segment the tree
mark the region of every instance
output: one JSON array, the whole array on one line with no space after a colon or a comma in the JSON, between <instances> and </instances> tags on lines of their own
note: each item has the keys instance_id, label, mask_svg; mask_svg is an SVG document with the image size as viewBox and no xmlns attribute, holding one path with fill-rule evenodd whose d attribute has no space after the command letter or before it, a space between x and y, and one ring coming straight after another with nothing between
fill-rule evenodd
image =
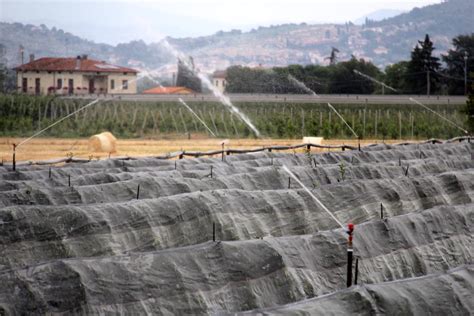
<instances>
[{"instance_id":1,"label":"tree","mask_svg":"<svg viewBox=\"0 0 474 316\"><path fill-rule=\"evenodd\" d=\"M463 95L465 91L464 84L466 61L467 63L467 71L474 70L474 32L470 35L460 35L454 38L452 42L454 47L454 49L449 50L447 55L443 55L442 58L446 64L446 68L445 72L446 76L446 82L448 86L448 90L449 94ZM466 87L470 88L469 83Z\"/></svg>"},{"instance_id":2,"label":"tree","mask_svg":"<svg viewBox=\"0 0 474 316\"><path fill-rule=\"evenodd\" d=\"M408 64L405 82L406 84L407 92L417 94L423 94L425 93L430 94L438 91L440 82L438 73L440 68L439 58L431 56L434 50L433 43L427 33L423 42L420 40L411 54L411 59Z\"/></svg>"},{"instance_id":3,"label":"tree","mask_svg":"<svg viewBox=\"0 0 474 316\"><path fill-rule=\"evenodd\" d=\"M178 59L178 69L176 82L176 86L185 87L190 89L196 92L202 92L202 88L201 81L195 73L195 68L193 59L190 57L189 61L187 62Z\"/></svg>"},{"instance_id":4,"label":"tree","mask_svg":"<svg viewBox=\"0 0 474 316\"><path fill-rule=\"evenodd\" d=\"M396 89L402 94L406 89L406 85L405 80L407 72L408 64L410 62L402 61L395 64L387 66L385 70L385 78L384 82L388 85ZM385 93L392 93L392 90L386 90Z\"/></svg>"},{"instance_id":5,"label":"tree","mask_svg":"<svg viewBox=\"0 0 474 316\"><path fill-rule=\"evenodd\" d=\"M373 64L362 59L358 60L355 56L352 56L351 60L339 63L337 65L329 66L331 68L332 72L330 76L329 93L365 94L370 94L374 93L375 89L374 83L372 81L365 79L354 73L354 69L369 76L375 78L379 77L381 74L380 70Z\"/></svg>"}]
</instances>

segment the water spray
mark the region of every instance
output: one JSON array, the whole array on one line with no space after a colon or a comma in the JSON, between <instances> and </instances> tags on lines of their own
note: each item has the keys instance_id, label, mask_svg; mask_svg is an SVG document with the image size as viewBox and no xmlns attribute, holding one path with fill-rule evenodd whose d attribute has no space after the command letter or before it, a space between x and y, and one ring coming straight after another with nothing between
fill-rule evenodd
<instances>
[{"instance_id":1,"label":"water spray","mask_svg":"<svg viewBox=\"0 0 474 316\"><path fill-rule=\"evenodd\" d=\"M300 81L290 74L288 76L289 81L293 83L293 84L297 86L306 92L319 98L319 95L315 93L312 89L308 88L304 83Z\"/></svg>"},{"instance_id":2,"label":"water spray","mask_svg":"<svg viewBox=\"0 0 474 316\"><path fill-rule=\"evenodd\" d=\"M419 105L436 115L462 131L467 135L470 133L454 122L446 118L435 111L428 107L427 106L411 97L410 96L409 100L414 103Z\"/></svg>"},{"instance_id":3,"label":"water spray","mask_svg":"<svg viewBox=\"0 0 474 316\"><path fill-rule=\"evenodd\" d=\"M347 287L350 287L352 284L352 279L353 245L353 236L355 224L351 223L348 224L348 229L346 230L344 226L315 195L295 176L289 169L286 165L283 165L283 170L287 172L290 175L289 182L292 177L310 196L311 196L336 223L348 234L348 239L347 256L348 260L347 271Z\"/></svg>"},{"instance_id":4,"label":"water spray","mask_svg":"<svg viewBox=\"0 0 474 316\"><path fill-rule=\"evenodd\" d=\"M13 171L17 170L16 169L16 150L21 146L28 142L34 138L42 134L42 133L58 124L70 117L83 110L99 102L98 98L75 111L60 119L43 129L37 132L28 138L22 141L18 144L13 144L13 158L12 163Z\"/></svg>"},{"instance_id":5,"label":"water spray","mask_svg":"<svg viewBox=\"0 0 474 316\"><path fill-rule=\"evenodd\" d=\"M228 107L230 111L238 116L254 133L258 137L262 136L261 135L257 128L253 124L249 118L236 107L232 103L228 97L226 96L212 84L208 77L198 71L190 64L185 55L177 50L165 40L163 40L163 46L170 52L178 59L182 61L183 65L200 79L202 83L204 83L207 88L212 91L213 95L223 104Z\"/></svg>"},{"instance_id":6,"label":"water spray","mask_svg":"<svg viewBox=\"0 0 474 316\"><path fill-rule=\"evenodd\" d=\"M305 91L319 98L319 94L318 96L313 90L309 88L302 82L290 75L288 75L288 79L299 87L303 89ZM360 152L360 138L350 125L349 125L336 109L329 103L327 103L328 106L331 110L335 112L337 116L341 119L350 130L353 134L358 140L358 144L359 150Z\"/></svg>"},{"instance_id":7,"label":"water spray","mask_svg":"<svg viewBox=\"0 0 474 316\"><path fill-rule=\"evenodd\" d=\"M359 138L358 134L354 131L352 127L348 124L339 112L329 103L327 103L330 108L331 109L335 112L337 116L341 119L350 130L356 138Z\"/></svg>"},{"instance_id":8,"label":"water spray","mask_svg":"<svg viewBox=\"0 0 474 316\"><path fill-rule=\"evenodd\" d=\"M359 75L373 82L382 86L383 90L383 92L381 93L385 94L385 90L384 89L386 88L393 91L394 92L398 93L398 90L390 86L389 86L383 82L380 81L370 76L360 72L357 70L353 70L355 74Z\"/></svg>"},{"instance_id":9,"label":"water spray","mask_svg":"<svg viewBox=\"0 0 474 316\"><path fill-rule=\"evenodd\" d=\"M185 106L195 117L199 120L210 133L212 136L216 137L216 136L212 131L200 117L186 104L182 98L178 98L179 102Z\"/></svg>"},{"instance_id":10,"label":"water spray","mask_svg":"<svg viewBox=\"0 0 474 316\"><path fill-rule=\"evenodd\" d=\"M341 228L345 229L343 224L337 219L321 201L303 184L289 169L286 165L283 165L283 170L289 174L291 178L292 178L310 195L326 213L330 215L330 216Z\"/></svg>"}]
</instances>

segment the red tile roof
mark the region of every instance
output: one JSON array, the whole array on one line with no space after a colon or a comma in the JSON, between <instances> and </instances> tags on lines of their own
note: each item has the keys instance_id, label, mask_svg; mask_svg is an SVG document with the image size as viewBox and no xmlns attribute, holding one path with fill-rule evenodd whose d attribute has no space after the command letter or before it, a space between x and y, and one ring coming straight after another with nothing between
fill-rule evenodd
<instances>
[{"instance_id":1,"label":"red tile roof","mask_svg":"<svg viewBox=\"0 0 474 316\"><path fill-rule=\"evenodd\" d=\"M157 87L143 91L144 94L191 94L195 93L194 91L188 88L184 87Z\"/></svg>"},{"instance_id":2,"label":"red tile roof","mask_svg":"<svg viewBox=\"0 0 474 316\"><path fill-rule=\"evenodd\" d=\"M224 80L227 76L227 74L226 70L218 70L214 72L212 76L214 78L224 78Z\"/></svg>"},{"instance_id":3,"label":"red tile roof","mask_svg":"<svg viewBox=\"0 0 474 316\"><path fill-rule=\"evenodd\" d=\"M77 66L77 58L56 58L46 57L44 58L40 58L34 61L22 65L15 68L18 71L65 71L96 72L115 72L113 73L122 72L137 73L138 71L134 69L109 64L103 61L99 61L91 59L81 59L79 69Z\"/></svg>"}]
</instances>

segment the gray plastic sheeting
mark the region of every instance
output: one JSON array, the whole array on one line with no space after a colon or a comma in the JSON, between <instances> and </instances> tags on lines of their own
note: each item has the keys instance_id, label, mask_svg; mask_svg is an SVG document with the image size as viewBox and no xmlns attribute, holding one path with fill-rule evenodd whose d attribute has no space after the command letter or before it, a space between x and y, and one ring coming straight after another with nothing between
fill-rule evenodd
<instances>
[{"instance_id":1,"label":"gray plastic sheeting","mask_svg":"<svg viewBox=\"0 0 474 316\"><path fill-rule=\"evenodd\" d=\"M79 313L96 314L113 313L194 314L250 311L269 314L306 313L314 314L383 313L417 314L421 313L466 314L474 307L467 293L472 293L473 276L474 163L471 158L472 145L466 142L455 143L394 146L378 145L363 150L317 154L256 153L227 156L225 160L206 158L169 161L147 158L123 161L111 160L76 163L52 168L50 179L48 166L23 166L13 173L3 166L0 170L0 314L45 313ZM344 223L355 222L354 252L359 259L359 285L345 291L347 234L281 169L284 164ZM216 242L212 242L212 223L216 224ZM384 206L384 219L380 219L380 203Z\"/></svg>"}]
</instances>

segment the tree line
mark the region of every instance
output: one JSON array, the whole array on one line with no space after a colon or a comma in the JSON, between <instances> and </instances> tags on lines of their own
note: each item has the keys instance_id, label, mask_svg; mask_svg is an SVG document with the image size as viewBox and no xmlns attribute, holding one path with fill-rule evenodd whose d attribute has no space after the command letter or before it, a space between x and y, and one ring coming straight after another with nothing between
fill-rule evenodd
<instances>
[{"instance_id":1,"label":"tree line","mask_svg":"<svg viewBox=\"0 0 474 316\"><path fill-rule=\"evenodd\" d=\"M334 49L331 58L330 66L312 65L290 65L286 67L260 68L252 68L241 66L232 66L227 69L227 80L226 93L307 93L304 89L289 78L289 74L318 94L379 94L383 93L416 94L440 94L463 95L465 91L465 70L474 71L474 33L470 35L460 35L452 40L453 48L439 58L434 56L433 52L436 48L428 35L417 43L411 54L411 59L407 61L401 61L387 67L384 72L371 62L353 56L349 61L335 62ZM367 75L396 89L396 92L386 89L370 80L355 73L355 70ZM471 89L472 77L468 76L467 85L468 93Z\"/></svg>"}]
</instances>

